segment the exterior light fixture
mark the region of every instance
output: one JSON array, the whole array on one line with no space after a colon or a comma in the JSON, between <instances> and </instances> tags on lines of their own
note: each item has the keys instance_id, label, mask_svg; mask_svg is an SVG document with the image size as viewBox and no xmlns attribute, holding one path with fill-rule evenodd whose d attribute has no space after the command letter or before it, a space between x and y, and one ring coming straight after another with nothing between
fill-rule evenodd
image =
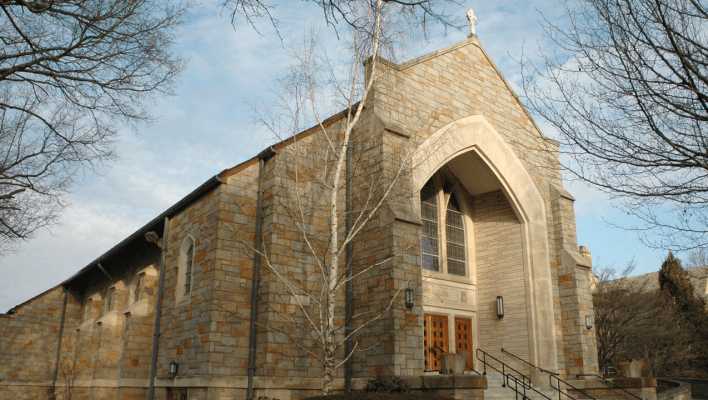
<instances>
[{"instance_id":1,"label":"exterior light fixture","mask_svg":"<svg viewBox=\"0 0 708 400\"><path fill-rule=\"evenodd\" d=\"M169 369L168 373L170 378L172 379L176 377L178 373L179 365L176 361L171 361L169 365Z\"/></svg>"},{"instance_id":2,"label":"exterior light fixture","mask_svg":"<svg viewBox=\"0 0 708 400\"><path fill-rule=\"evenodd\" d=\"M586 315L585 318L585 328L589 330L593 328L593 319L591 315Z\"/></svg>"},{"instance_id":3,"label":"exterior light fixture","mask_svg":"<svg viewBox=\"0 0 708 400\"><path fill-rule=\"evenodd\" d=\"M415 304L414 297L414 289L410 287L406 288L404 293L405 295L405 305L408 309L412 309L413 308Z\"/></svg>"},{"instance_id":4,"label":"exterior light fixture","mask_svg":"<svg viewBox=\"0 0 708 400\"><path fill-rule=\"evenodd\" d=\"M501 296L497 296L496 299L496 310L497 318L501 320L502 319L504 318L504 304L503 297Z\"/></svg>"}]
</instances>

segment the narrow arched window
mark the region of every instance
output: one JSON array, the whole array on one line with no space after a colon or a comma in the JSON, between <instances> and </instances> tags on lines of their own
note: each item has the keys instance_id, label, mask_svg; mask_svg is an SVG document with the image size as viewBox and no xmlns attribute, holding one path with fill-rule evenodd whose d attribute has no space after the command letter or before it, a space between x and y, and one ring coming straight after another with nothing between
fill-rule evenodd
<instances>
[{"instance_id":1,"label":"narrow arched window","mask_svg":"<svg viewBox=\"0 0 708 400\"><path fill-rule=\"evenodd\" d=\"M454 194L450 194L446 214L446 232L447 264L447 272L451 274L464 276L466 274L464 217Z\"/></svg>"},{"instance_id":2,"label":"narrow arched window","mask_svg":"<svg viewBox=\"0 0 708 400\"><path fill-rule=\"evenodd\" d=\"M178 277L178 298L182 298L190 295L193 285L194 260L195 248L195 241L190 235L183 240L180 250Z\"/></svg>"},{"instance_id":3,"label":"narrow arched window","mask_svg":"<svg viewBox=\"0 0 708 400\"><path fill-rule=\"evenodd\" d=\"M144 283L144 279L145 273L141 273L137 275L134 288L133 295L133 300L134 302L138 302L140 300L143 288Z\"/></svg>"},{"instance_id":4,"label":"narrow arched window","mask_svg":"<svg viewBox=\"0 0 708 400\"><path fill-rule=\"evenodd\" d=\"M91 298L87 298L84 303L84 310L83 321L85 322L91 320L93 316L93 299Z\"/></svg>"},{"instance_id":5,"label":"narrow arched window","mask_svg":"<svg viewBox=\"0 0 708 400\"><path fill-rule=\"evenodd\" d=\"M114 310L115 302L115 287L110 287L106 290L105 303L105 312L110 312Z\"/></svg>"},{"instance_id":6,"label":"narrow arched window","mask_svg":"<svg viewBox=\"0 0 708 400\"><path fill-rule=\"evenodd\" d=\"M439 256L439 247L438 208L437 191L434 182L432 178L421 190L421 214L423 229L421 240L422 264L422 268L434 271L439 271L440 267Z\"/></svg>"},{"instance_id":7,"label":"narrow arched window","mask_svg":"<svg viewBox=\"0 0 708 400\"><path fill-rule=\"evenodd\" d=\"M194 249L194 242L190 241L186 251L185 258L185 268L184 277L185 281L184 286L184 294L191 294L192 281Z\"/></svg>"}]
</instances>

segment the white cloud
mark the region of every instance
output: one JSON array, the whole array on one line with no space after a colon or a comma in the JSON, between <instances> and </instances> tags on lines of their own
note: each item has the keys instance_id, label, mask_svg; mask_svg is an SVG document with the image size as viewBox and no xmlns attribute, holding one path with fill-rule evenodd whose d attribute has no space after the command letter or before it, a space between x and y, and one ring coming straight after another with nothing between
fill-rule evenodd
<instances>
[{"instance_id":1,"label":"white cloud","mask_svg":"<svg viewBox=\"0 0 708 400\"><path fill-rule=\"evenodd\" d=\"M289 66L289 46L297 46L303 35L313 24L321 24L321 12L300 2L282 2L287 5L279 14L286 42L282 44L266 26L260 36L243 23L235 32L225 16L219 16L206 5L191 17L178 36L178 49L188 60L187 68L181 78L175 96L159 100L150 106L158 121L138 128L138 132L123 131L116 144L118 160L100 169L100 175L88 175L77 182L59 224L50 230L41 232L32 240L20 245L16 252L3 257L0 266L4 279L0 280L0 312L62 281L168 207L211 176L252 156L274 140L254 122L253 105L272 104L275 81ZM495 2L467 2L476 7L480 20L479 30L481 41L507 77L514 81L518 80L515 55L520 54L523 41L531 42L540 36L536 8L554 13L555 1L545 0L525 3L509 0ZM599 218L607 208L605 200L580 186L570 186L578 200L578 215L590 223L590 231L603 229ZM467 32L452 31L447 37L438 31L431 33L430 41L412 40L402 49L401 58L413 57L462 39ZM332 58L342 54L342 44L324 28L320 30ZM603 248L592 248L595 255L602 254ZM464 16L464 6L455 11Z\"/></svg>"}]
</instances>

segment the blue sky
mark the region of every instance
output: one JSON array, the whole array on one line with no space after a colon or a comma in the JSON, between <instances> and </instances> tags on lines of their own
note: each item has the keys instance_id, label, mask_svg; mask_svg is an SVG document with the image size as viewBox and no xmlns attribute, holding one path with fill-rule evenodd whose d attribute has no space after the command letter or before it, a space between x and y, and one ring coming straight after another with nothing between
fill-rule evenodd
<instances>
[{"instance_id":1,"label":"blue sky","mask_svg":"<svg viewBox=\"0 0 708 400\"><path fill-rule=\"evenodd\" d=\"M249 158L274 140L256 121L256 108L274 105L277 79L287 72L291 51L313 27L323 34L323 45L335 56L342 45L322 24L319 10L301 2L283 1L277 13L285 40L281 42L272 31L263 26L261 36L245 25L234 30L227 17L210 5L194 6L177 36L177 51L185 57L187 64L173 95L147 105L156 120L133 129L124 129L116 140L116 159L78 178L59 224L39 233L32 239L19 245L16 250L0 259L0 270L5 278L0 283L0 313L60 282L168 207L205 180L222 170ZM481 42L512 85L519 82L519 59L522 52L533 58L543 46L541 42L540 11L552 20L559 12L556 0L519 2L515 0L484 2L476 0L450 11L463 17L468 6L474 6L479 19L478 32ZM579 243L590 247L596 267L613 266L620 268L633 258L637 261L636 273L658 270L665 253L645 247L634 233L611 227L606 221L616 223L631 222L605 196L577 182L567 182L567 188L575 195ZM410 40L402 45L398 55L400 60L411 58L464 39L466 31L450 31L446 34L434 29L427 40Z\"/></svg>"}]
</instances>

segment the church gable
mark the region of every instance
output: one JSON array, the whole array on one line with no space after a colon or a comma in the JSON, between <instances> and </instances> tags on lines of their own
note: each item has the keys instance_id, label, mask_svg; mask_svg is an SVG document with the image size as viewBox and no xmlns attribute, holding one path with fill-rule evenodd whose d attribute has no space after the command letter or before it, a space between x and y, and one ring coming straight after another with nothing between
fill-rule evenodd
<instances>
[{"instance_id":1,"label":"church gable","mask_svg":"<svg viewBox=\"0 0 708 400\"><path fill-rule=\"evenodd\" d=\"M374 95L376 114L389 123L401 126L423 140L449 123L473 115L483 115L514 149L517 155L535 177L554 169L535 167L540 165L547 166L557 166L557 143L544 137L507 83L475 37L470 37L465 41L441 50L422 56L401 64L396 64L383 60L383 67L377 81ZM560 177L556 174L549 177L560 188Z\"/></svg>"}]
</instances>

